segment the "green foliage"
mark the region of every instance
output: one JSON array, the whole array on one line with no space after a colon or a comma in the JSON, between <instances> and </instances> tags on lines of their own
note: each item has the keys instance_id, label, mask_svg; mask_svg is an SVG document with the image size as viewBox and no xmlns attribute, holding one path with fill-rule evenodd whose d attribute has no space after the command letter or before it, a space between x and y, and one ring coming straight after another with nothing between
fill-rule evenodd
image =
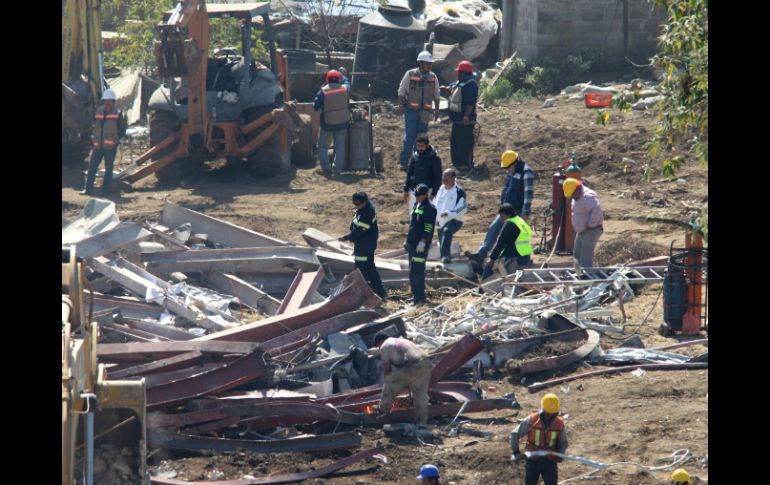
<instances>
[{"instance_id":1,"label":"green foliage","mask_svg":"<svg viewBox=\"0 0 770 485\"><path fill-rule=\"evenodd\" d=\"M155 37L155 28L162 19L164 12L174 8L175 0L103 0L102 7L103 24L118 25L118 33L126 37L113 51L105 54L105 64L121 67L143 68L145 72L152 72L156 65L153 42ZM210 19L210 31L209 56L218 47L237 47L240 51L241 43L240 27L236 18L227 19ZM268 59L266 44L261 38L263 33L252 26L252 56L256 59Z\"/></svg>"},{"instance_id":2,"label":"green foliage","mask_svg":"<svg viewBox=\"0 0 770 485\"><path fill-rule=\"evenodd\" d=\"M587 51L578 55L569 55L564 58L546 56L536 65L530 65L523 59L517 57L509 62L497 83L492 87L482 81L481 90L481 102L491 104L500 100L536 96L544 96L561 91L564 86L582 81L584 76L595 64L596 52Z\"/></svg>"},{"instance_id":3,"label":"green foliage","mask_svg":"<svg viewBox=\"0 0 770 485\"><path fill-rule=\"evenodd\" d=\"M661 34L658 38L658 53L652 59L652 65L663 72L659 88L664 98L656 108L658 123L653 137L648 146L650 157L661 161L663 173L672 176L685 160L680 156L671 157L671 153L678 142L685 141L688 149L705 167L708 163L708 0L656 0L656 4L667 10L669 20L663 25Z\"/></svg>"}]
</instances>

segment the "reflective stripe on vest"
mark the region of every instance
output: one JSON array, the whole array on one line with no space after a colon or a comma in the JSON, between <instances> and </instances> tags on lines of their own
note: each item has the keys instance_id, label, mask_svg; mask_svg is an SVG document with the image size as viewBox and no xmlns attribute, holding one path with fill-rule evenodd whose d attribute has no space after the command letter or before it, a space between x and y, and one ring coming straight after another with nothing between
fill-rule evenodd
<instances>
[{"instance_id":1,"label":"reflective stripe on vest","mask_svg":"<svg viewBox=\"0 0 770 485\"><path fill-rule=\"evenodd\" d=\"M426 262L426 258L419 257L413 256L411 259L412 262L420 263L424 263Z\"/></svg>"},{"instance_id":2,"label":"reflective stripe on vest","mask_svg":"<svg viewBox=\"0 0 770 485\"><path fill-rule=\"evenodd\" d=\"M414 211L414 213L419 214L423 214L424 212L425 211L421 208L416 208Z\"/></svg>"},{"instance_id":3,"label":"reflective stripe on vest","mask_svg":"<svg viewBox=\"0 0 770 485\"><path fill-rule=\"evenodd\" d=\"M367 261L367 256L356 256L354 257L355 261Z\"/></svg>"},{"instance_id":4,"label":"reflective stripe on vest","mask_svg":"<svg viewBox=\"0 0 770 485\"><path fill-rule=\"evenodd\" d=\"M104 113L104 107L99 107L94 116L95 120L92 132L92 143L95 148L99 148L103 147L107 149L112 149L116 146L118 138L118 121L120 117L120 113L116 112Z\"/></svg>"},{"instance_id":5,"label":"reflective stripe on vest","mask_svg":"<svg viewBox=\"0 0 770 485\"><path fill-rule=\"evenodd\" d=\"M432 72L425 75L421 75L418 69L410 71L408 92L407 93L407 102L410 109L417 110L431 110L434 96L436 79Z\"/></svg>"},{"instance_id":6,"label":"reflective stripe on vest","mask_svg":"<svg viewBox=\"0 0 770 485\"><path fill-rule=\"evenodd\" d=\"M564 423L561 416L555 416L548 427L546 428L540 417L540 413L535 413L530 416L530 428L526 450L531 451L546 450L555 451L558 440L561 433L564 429ZM554 460L554 457L548 456L548 459Z\"/></svg>"},{"instance_id":7,"label":"reflective stripe on vest","mask_svg":"<svg viewBox=\"0 0 770 485\"><path fill-rule=\"evenodd\" d=\"M349 93L346 87L336 83L332 83L322 87L323 97L324 95L323 118L324 122L329 125L338 125L349 121L349 111L348 107L349 99Z\"/></svg>"},{"instance_id":8,"label":"reflective stripe on vest","mask_svg":"<svg viewBox=\"0 0 770 485\"><path fill-rule=\"evenodd\" d=\"M520 232L515 242L517 251L520 256L524 256L531 255L533 251L530 241L532 229L520 216L516 216L506 219L506 220L516 225Z\"/></svg>"},{"instance_id":9,"label":"reflective stripe on vest","mask_svg":"<svg viewBox=\"0 0 770 485\"><path fill-rule=\"evenodd\" d=\"M462 112L462 88L468 83L472 81L475 82L475 79L471 77L471 78L461 83L458 83L453 90L449 102L449 110L453 112Z\"/></svg>"}]
</instances>

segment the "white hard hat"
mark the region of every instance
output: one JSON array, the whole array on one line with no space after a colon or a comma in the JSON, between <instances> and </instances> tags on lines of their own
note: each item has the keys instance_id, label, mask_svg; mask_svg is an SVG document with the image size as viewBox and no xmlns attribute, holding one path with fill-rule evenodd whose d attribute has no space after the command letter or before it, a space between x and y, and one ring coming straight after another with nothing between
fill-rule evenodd
<instances>
[{"instance_id":1,"label":"white hard hat","mask_svg":"<svg viewBox=\"0 0 770 485\"><path fill-rule=\"evenodd\" d=\"M117 99L116 93L111 89L108 89L104 91L102 96L102 100L113 100L113 101Z\"/></svg>"},{"instance_id":2,"label":"white hard hat","mask_svg":"<svg viewBox=\"0 0 770 485\"><path fill-rule=\"evenodd\" d=\"M433 59L431 53L427 51L423 51L418 54L417 59L418 62L425 62L432 63Z\"/></svg>"}]
</instances>

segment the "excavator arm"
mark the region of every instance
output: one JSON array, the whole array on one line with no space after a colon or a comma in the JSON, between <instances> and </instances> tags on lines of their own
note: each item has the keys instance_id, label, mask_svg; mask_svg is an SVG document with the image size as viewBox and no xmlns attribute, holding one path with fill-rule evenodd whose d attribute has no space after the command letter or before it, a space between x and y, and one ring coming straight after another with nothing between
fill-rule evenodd
<instances>
[{"instance_id":1,"label":"excavator arm","mask_svg":"<svg viewBox=\"0 0 770 485\"><path fill-rule=\"evenodd\" d=\"M204 0L179 0L169 18L157 27L159 40L154 42L154 50L160 74L163 78L187 77L190 148L196 150L206 145L209 122L206 106L206 88L207 62L209 43L209 20ZM172 80L172 99L175 85Z\"/></svg>"}]
</instances>

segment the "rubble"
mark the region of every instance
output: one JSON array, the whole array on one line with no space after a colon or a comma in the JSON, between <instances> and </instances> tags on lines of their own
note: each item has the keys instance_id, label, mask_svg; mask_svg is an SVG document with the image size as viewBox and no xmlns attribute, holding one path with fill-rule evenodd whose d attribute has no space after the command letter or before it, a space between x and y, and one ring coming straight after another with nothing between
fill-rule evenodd
<instances>
[{"instance_id":1,"label":"rubble","mask_svg":"<svg viewBox=\"0 0 770 485\"><path fill-rule=\"evenodd\" d=\"M157 224L118 221L112 205L90 202L88 215L63 229L63 239L82 246L93 290L86 292L86 302L93 302L92 318L103 330L96 353L109 379L145 379L148 445L151 449L232 452L240 449L258 453L311 452L357 448L363 442L355 429L386 426L386 435L419 439L433 436L432 430L413 426L414 414L408 392L402 392L390 414L378 414L382 378L373 338L378 331L410 338L426 350L435 365L431 377L429 417L456 419L462 414L520 408L514 395L489 400L478 384L446 381L450 376L473 369L475 383L486 368L502 367L515 358L517 375L540 374L583 361L595 363L656 362L610 369L611 373L634 369L707 368L707 356L694 359L658 349L599 349L600 333L624 333L613 317L615 302L633 299L636 286L661 281L662 267L633 264L587 269L579 276L570 268L527 269L479 285L457 273L465 262L458 258L451 271L434 262L427 280L452 285L455 296L421 313L386 313L353 262L349 247L310 227L303 236L309 247L279 240L167 202ZM389 288L407 285L408 264L397 251L378 254L376 264ZM114 473L118 480L130 476L121 460L95 463L100 473ZM558 355L533 356L531 351L548 342L568 342L570 347ZM186 483L167 470L152 478L152 483ZM341 466L376 455L370 450L333 464ZM232 483L279 483L279 476L240 480ZM558 380L530 386L530 391L562 382ZM284 480L302 480L325 468ZM473 432L454 425L452 433Z\"/></svg>"}]
</instances>

